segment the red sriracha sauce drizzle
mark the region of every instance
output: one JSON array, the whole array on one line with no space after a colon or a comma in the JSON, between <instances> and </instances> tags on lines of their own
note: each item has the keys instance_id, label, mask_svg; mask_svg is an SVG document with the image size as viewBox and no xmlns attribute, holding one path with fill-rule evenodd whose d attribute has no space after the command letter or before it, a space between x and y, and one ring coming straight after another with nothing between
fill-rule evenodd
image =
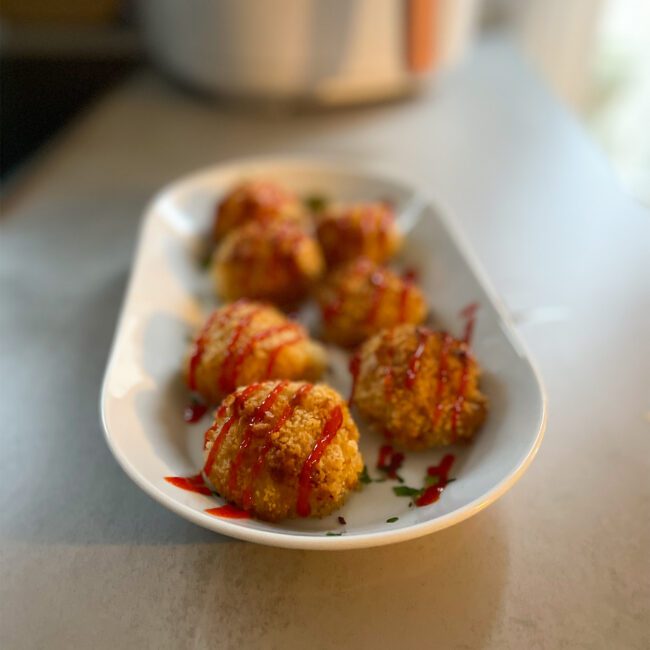
<instances>
[{"instance_id":1,"label":"red sriracha sauce drizzle","mask_svg":"<svg viewBox=\"0 0 650 650\"><path fill-rule=\"evenodd\" d=\"M447 383L449 378L448 369L448 358L449 350L453 342L453 337L446 332L441 345L438 363L438 370L436 384L435 405L434 410L433 425L436 426L442 413L442 397L444 392L444 388Z\"/></svg>"},{"instance_id":2,"label":"red sriracha sauce drizzle","mask_svg":"<svg viewBox=\"0 0 650 650\"><path fill-rule=\"evenodd\" d=\"M322 310L323 318L326 323L330 323L339 316L345 304L348 295L347 286L344 282L338 289L338 293L334 296L333 300L323 306ZM350 269L350 275L363 278L369 267L370 263L367 259L361 257Z\"/></svg>"},{"instance_id":3,"label":"red sriracha sauce drizzle","mask_svg":"<svg viewBox=\"0 0 650 650\"><path fill-rule=\"evenodd\" d=\"M235 390L236 386L236 377L238 368L235 362L236 359L235 354L239 340L256 315L262 310L259 307L252 310L240 319L235 328L232 334L228 344L225 357L222 362L221 373L219 379L219 387L223 393L228 394Z\"/></svg>"},{"instance_id":4,"label":"red sriracha sauce drizzle","mask_svg":"<svg viewBox=\"0 0 650 650\"><path fill-rule=\"evenodd\" d=\"M273 375L275 364L280 353L288 347L304 340L304 335L299 330L295 336L282 342L270 351L265 376L266 379L270 379ZM298 328L295 324L293 328Z\"/></svg>"},{"instance_id":5,"label":"red sriracha sauce drizzle","mask_svg":"<svg viewBox=\"0 0 650 650\"><path fill-rule=\"evenodd\" d=\"M239 519L247 519L251 517L250 513L231 504L227 504L217 507L206 509L204 510L208 514L224 518Z\"/></svg>"},{"instance_id":6,"label":"red sriracha sauce drizzle","mask_svg":"<svg viewBox=\"0 0 650 650\"><path fill-rule=\"evenodd\" d=\"M198 400L194 400L185 407L183 417L185 422L190 423L195 423L202 419L208 409L206 404Z\"/></svg>"},{"instance_id":7,"label":"red sriracha sauce drizzle","mask_svg":"<svg viewBox=\"0 0 650 650\"><path fill-rule=\"evenodd\" d=\"M204 474L209 477L212 468L218 451L222 444L228 432L236 420L243 405L248 396L260 387L259 382L248 386L236 395L233 405L233 410L232 414L222 425L216 437L213 442L209 452L203 470ZM209 434L215 431L215 424L213 427L206 432L206 438L209 438Z\"/></svg>"},{"instance_id":8,"label":"red sriracha sauce drizzle","mask_svg":"<svg viewBox=\"0 0 650 650\"><path fill-rule=\"evenodd\" d=\"M399 299L398 322L400 324L406 322L406 315L408 300L411 290L412 284L409 282L404 282L403 286L401 290Z\"/></svg>"},{"instance_id":9,"label":"red sriracha sauce drizzle","mask_svg":"<svg viewBox=\"0 0 650 650\"><path fill-rule=\"evenodd\" d=\"M476 316L479 306L477 303L471 303L461 311L461 317L465 319L466 322L463 339L464 343L470 344L472 338L476 320Z\"/></svg>"},{"instance_id":10,"label":"red sriracha sauce drizzle","mask_svg":"<svg viewBox=\"0 0 650 650\"><path fill-rule=\"evenodd\" d=\"M452 454L446 454L438 465L427 467L427 476L438 480L434 483L425 488L415 501L415 506L422 507L438 501L444 489L449 484L449 473L454 462L455 458Z\"/></svg>"},{"instance_id":11,"label":"red sriracha sauce drizzle","mask_svg":"<svg viewBox=\"0 0 650 650\"><path fill-rule=\"evenodd\" d=\"M383 445L380 449L376 467L380 470L386 472L386 477L393 479L397 479L398 477L397 473L402 466L405 457L403 453L396 452L391 445Z\"/></svg>"},{"instance_id":12,"label":"red sriracha sauce drizzle","mask_svg":"<svg viewBox=\"0 0 650 650\"><path fill-rule=\"evenodd\" d=\"M302 272L298 261L300 248L308 238L300 227L290 221L276 222L276 229L271 233L272 255L266 270L268 274L276 277L281 282L285 272L289 275L289 279L299 284L304 281Z\"/></svg>"},{"instance_id":13,"label":"red sriracha sauce drizzle","mask_svg":"<svg viewBox=\"0 0 650 650\"><path fill-rule=\"evenodd\" d=\"M413 284L417 281L418 273L415 269L406 269L402 276L403 286L401 291L399 300L398 323L404 323L406 319L406 311L408 300Z\"/></svg>"},{"instance_id":14,"label":"red sriracha sauce drizzle","mask_svg":"<svg viewBox=\"0 0 650 650\"><path fill-rule=\"evenodd\" d=\"M392 397L395 377L394 376L394 372L393 363L395 350L392 344L393 336L393 330L386 330L383 336L383 342L387 349L388 361L387 365L384 368L384 375L383 379L385 400L389 400Z\"/></svg>"},{"instance_id":15,"label":"red sriracha sauce drizzle","mask_svg":"<svg viewBox=\"0 0 650 650\"><path fill-rule=\"evenodd\" d=\"M211 329L214 324L223 322L229 318L232 312L246 302L242 300L235 302L220 310L215 310L209 317L205 323L196 340L193 347L189 362L188 375L188 385L191 390L196 390L196 371L203 355L208 335Z\"/></svg>"},{"instance_id":16,"label":"red sriracha sauce drizzle","mask_svg":"<svg viewBox=\"0 0 650 650\"><path fill-rule=\"evenodd\" d=\"M206 495L211 495L212 492L205 482L201 473L196 475L187 477L170 476L164 477L167 482L181 489Z\"/></svg>"},{"instance_id":17,"label":"red sriracha sauce drizzle","mask_svg":"<svg viewBox=\"0 0 650 650\"><path fill-rule=\"evenodd\" d=\"M273 437L277 433L287 420L292 417L297 407L313 388L313 384L303 384L292 397L289 403L282 412L272 428L267 433L264 442L252 467L249 484L244 488L242 499L244 508L249 510L252 506L253 496L253 487L255 482L262 470L266 457L273 445Z\"/></svg>"},{"instance_id":18,"label":"red sriracha sauce drizzle","mask_svg":"<svg viewBox=\"0 0 650 650\"><path fill-rule=\"evenodd\" d=\"M267 379L272 376L275 363L281 352L287 347L303 340L304 334L300 326L295 323L286 323L270 327L251 336L243 346L238 346L239 342L254 318L262 308L257 308L252 310L241 319L233 331L227 347L226 354L221 365L221 372L218 380L220 388L224 393L229 393L235 390L239 373L246 360L259 343L275 335L294 331L295 335L284 340L269 352L266 374ZM228 306L221 311L214 312L207 321L195 344L190 361L190 367L188 375L188 383L191 389L196 389L196 371L203 354L207 336L215 323L224 324L236 307L247 303L244 299ZM198 403L192 403L186 408L184 416L187 422L196 422L203 416L208 408Z\"/></svg>"},{"instance_id":19,"label":"red sriracha sauce drizzle","mask_svg":"<svg viewBox=\"0 0 650 650\"><path fill-rule=\"evenodd\" d=\"M458 419L462 412L469 376L469 363L471 358L469 348L473 334L476 318L476 313L478 309L478 304L472 303L461 311L461 316L466 319L466 322L463 340L466 349L462 358L462 369L460 382L457 394L455 399L451 416L451 422L452 440L455 440L457 436L457 425Z\"/></svg>"},{"instance_id":20,"label":"red sriracha sauce drizzle","mask_svg":"<svg viewBox=\"0 0 650 650\"><path fill-rule=\"evenodd\" d=\"M405 387L411 390L415 382L420 365L420 360L425 350L427 341L432 332L426 328L417 327L418 342L415 350L409 361L406 373Z\"/></svg>"},{"instance_id":21,"label":"red sriracha sauce drizzle","mask_svg":"<svg viewBox=\"0 0 650 650\"><path fill-rule=\"evenodd\" d=\"M237 384L237 378L240 370L245 361L255 349L257 344L275 335L290 331L299 330L298 324L293 323L286 323L279 325L270 327L257 333L249 338L247 342L234 358L231 365L232 369L233 383Z\"/></svg>"},{"instance_id":22,"label":"red sriracha sauce drizzle","mask_svg":"<svg viewBox=\"0 0 650 650\"><path fill-rule=\"evenodd\" d=\"M322 430L319 438L304 463L299 477L298 496L296 506L296 511L299 516L306 517L310 515L311 511L309 500L311 492L311 486L313 470L338 432L343 422L343 413L340 406L336 406L332 410Z\"/></svg>"},{"instance_id":23,"label":"red sriracha sauce drizzle","mask_svg":"<svg viewBox=\"0 0 650 650\"><path fill-rule=\"evenodd\" d=\"M370 282L373 288L373 292L371 298L370 305L365 317L365 324L369 326L374 325L382 299L387 287L387 280L385 271L381 268L372 273L370 278Z\"/></svg>"},{"instance_id":24,"label":"red sriracha sauce drizzle","mask_svg":"<svg viewBox=\"0 0 650 650\"><path fill-rule=\"evenodd\" d=\"M214 423L204 434L203 449L205 450L207 447L209 439L209 435L214 431ZM223 418L226 412L226 407L223 403L217 411L215 415L215 419L219 420Z\"/></svg>"},{"instance_id":25,"label":"red sriracha sauce drizzle","mask_svg":"<svg viewBox=\"0 0 650 650\"><path fill-rule=\"evenodd\" d=\"M244 460L245 454L253 439L254 430L254 426L262 422L282 392L289 383L286 381L282 381L275 386L262 402L254 411L245 430L237 453L231 462L229 472L229 488L232 492L236 489L237 485L238 472Z\"/></svg>"},{"instance_id":26,"label":"red sriracha sauce drizzle","mask_svg":"<svg viewBox=\"0 0 650 650\"><path fill-rule=\"evenodd\" d=\"M230 504L205 510L208 514L230 518L247 518L251 515L246 511L251 509L254 483L262 469L267 455L272 447L274 435L294 413L297 407L313 388L313 384L303 384L295 393L265 436L265 440L252 467L249 483L243 491L243 510ZM302 481L298 498L301 503L306 502L307 516L309 512L309 499L311 474L314 467L340 428L342 421L342 411L337 407L328 419L319 438L306 461L301 472ZM252 441L254 425L262 422L289 382L283 381L276 385L252 414L235 457L231 462L229 473L229 489L236 489L238 472L244 459L245 454ZM236 419L240 414L247 398L260 387L260 383L245 387L234 399L232 415L223 423L208 455L203 471L209 477L217 452ZM207 495L213 494L201 474L190 477L164 477L167 481L179 488ZM224 418L227 408L222 404L216 415L216 421ZM210 436L215 430L216 424L205 433L204 449ZM300 505L301 512L305 512L305 505Z\"/></svg>"}]
</instances>

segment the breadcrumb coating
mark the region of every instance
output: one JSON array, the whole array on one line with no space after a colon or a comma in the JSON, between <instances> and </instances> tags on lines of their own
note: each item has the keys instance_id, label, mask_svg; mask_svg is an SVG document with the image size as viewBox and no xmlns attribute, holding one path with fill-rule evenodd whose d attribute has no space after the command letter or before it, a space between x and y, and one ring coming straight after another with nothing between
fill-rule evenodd
<instances>
[{"instance_id":1,"label":"breadcrumb coating","mask_svg":"<svg viewBox=\"0 0 650 650\"><path fill-rule=\"evenodd\" d=\"M386 202L368 202L348 205L335 205L328 209L320 216L317 226L317 236L329 268L362 257L381 263L393 257L401 247L403 239L397 227L393 208Z\"/></svg>"},{"instance_id":2,"label":"breadcrumb coating","mask_svg":"<svg viewBox=\"0 0 650 650\"><path fill-rule=\"evenodd\" d=\"M241 388L224 400L210 429L206 432L204 456L205 461L204 472L214 487L224 498L261 519L273 521L302 516L324 517L340 507L351 491L357 487L359 474L364 466L358 446L359 433L342 397L330 387L299 382L270 381ZM323 444L323 435L334 412L339 417L328 444ZM323 453L311 467L307 459L314 459L315 448ZM301 494L307 507L307 511L300 511Z\"/></svg>"},{"instance_id":3,"label":"breadcrumb coating","mask_svg":"<svg viewBox=\"0 0 650 650\"><path fill-rule=\"evenodd\" d=\"M253 221L265 223L274 220L287 220L306 225L308 218L299 200L295 195L273 181L262 179L243 181L232 189L217 206L215 214L213 231L215 240L219 240L236 228Z\"/></svg>"},{"instance_id":4,"label":"breadcrumb coating","mask_svg":"<svg viewBox=\"0 0 650 650\"><path fill-rule=\"evenodd\" d=\"M231 232L215 252L212 263L212 276L217 293L228 302L242 297L267 300L282 305L292 305L304 297L312 285L322 275L324 263L320 249L316 241L303 230L290 221L274 221L266 224L252 222Z\"/></svg>"},{"instance_id":5,"label":"breadcrumb coating","mask_svg":"<svg viewBox=\"0 0 650 650\"><path fill-rule=\"evenodd\" d=\"M348 347L354 346L383 329L404 323L418 324L423 322L427 315L427 305L422 291L409 280L404 279L389 269L362 258L337 268L326 279L318 289L317 298L321 309L326 338L340 345Z\"/></svg>"},{"instance_id":6,"label":"breadcrumb coating","mask_svg":"<svg viewBox=\"0 0 650 650\"><path fill-rule=\"evenodd\" d=\"M359 351L354 403L362 414L389 438L392 443L407 449L416 450L470 440L483 423L487 414L487 399L479 387L480 368L471 353L468 344L442 332L434 332L426 328L405 324L379 333L364 343Z\"/></svg>"},{"instance_id":7,"label":"breadcrumb coating","mask_svg":"<svg viewBox=\"0 0 650 650\"><path fill-rule=\"evenodd\" d=\"M271 305L245 300L241 300L215 310L195 337L185 360L184 371L188 385L210 403L215 404L237 387L257 381L276 378L317 380L322 374L327 364L325 351L319 344L311 340L303 327L285 316Z\"/></svg>"}]
</instances>

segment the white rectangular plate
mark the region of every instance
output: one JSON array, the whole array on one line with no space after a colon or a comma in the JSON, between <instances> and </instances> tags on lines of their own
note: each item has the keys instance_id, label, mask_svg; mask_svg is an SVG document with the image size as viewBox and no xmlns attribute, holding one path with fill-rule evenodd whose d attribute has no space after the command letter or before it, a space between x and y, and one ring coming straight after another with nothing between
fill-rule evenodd
<instances>
[{"instance_id":1,"label":"white rectangular plate","mask_svg":"<svg viewBox=\"0 0 650 650\"><path fill-rule=\"evenodd\" d=\"M102 417L108 445L129 476L153 498L190 521L224 534L260 543L296 548L338 549L373 546L401 541L439 530L475 514L507 491L524 472L541 443L545 421L545 400L538 375L472 256L437 206L424 193L395 178L376 175L364 169L309 159L264 159L232 163L206 170L171 185L156 197L146 212L131 278L108 365L101 396ZM199 263L217 199L238 180L258 176L275 179L302 195L321 194L336 199L393 200L408 241L398 263L416 268L431 305L433 326L461 335L460 310L470 302L480 304L472 348L484 371L481 384L491 403L487 422L471 444L454 448L453 481L436 504L421 508L409 507L409 499L393 495L394 482L373 483L353 494L340 512L321 520L293 520L275 524L254 520L227 520L204 513L206 509L220 504L219 499L181 490L166 482L164 476L195 474L202 465L202 435L209 422L186 425L181 414L189 396L180 376L180 366L190 336L217 303ZM426 467L437 462L448 449L407 454L402 474L407 485L421 485ZM324 380L346 396L350 386L346 354L331 347L331 368ZM371 475L382 440L353 413L361 431L361 450ZM343 516L347 524L338 523L337 516Z\"/></svg>"}]
</instances>

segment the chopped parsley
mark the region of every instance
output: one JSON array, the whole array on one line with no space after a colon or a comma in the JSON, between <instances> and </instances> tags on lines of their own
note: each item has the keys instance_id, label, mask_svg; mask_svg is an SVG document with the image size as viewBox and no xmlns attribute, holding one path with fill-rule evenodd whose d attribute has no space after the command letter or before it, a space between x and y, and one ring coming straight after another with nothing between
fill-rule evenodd
<instances>
[{"instance_id":1,"label":"chopped parsley","mask_svg":"<svg viewBox=\"0 0 650 650\"><path fill-rule=\"evenodd\" d=\"M396 496L403 497L417 497L421 495L424 489L418 489L407 486L401 485L399 486L393 487L393 491Z\"/></svg>"},{"instance_id":2,"label":"chopped parsley","mask_svg":"<svg viewBox=\"0 0 650 650\"><path fill-rule=\"evenodd\" d=\"M360 483L365 484L369 484L374 482L377 483L384 483L387 479L386 477L378 478L373 478L369 475L367 467L365 464L363 469L359 475L359 479Z\"/></svg>"},{"instance_id":3,"label":"chopped parsley","mask_svg":"<svg viewBox=\"0 0 650 650\"><path fill-rule=\"evenodd\" d=\"M311 195L304 198L304 204L310 211L314 213L318 213L323 212L326 208L329 202L325 196L321 195Z\"/></svg>"},{"instance_id":4,"label":"chopped parsley","mask_svg":"<svg viewBox=\"0 0 650 650\"><path fill-rule=\"evenodd\" d=\"M208 270L212 257L212 250L208 249L207 251L203 252L198 261L199 268L203 271Z\"/></svg>"},{"instance_id":5,"label":"chopped parsley","mask_svg":"<svg viewBox=\"0 0 650 650\"><path fill-rule=\"evenodd\" d=\"M327 536L342 536L342 533L340 532L335 532L329 531L324 534Z\"/></svg>"},{"instance_id":6,"label":"chopped parsley","mask_svg":"<svg viewBox=\"0 0 650 650\"><path fill-rule=\"evenodd\" d=\"M393 523L399 520L399 517L398 517L394 516L396 517L391 517L386 520L386 523Z\"/></svg>"}]
</instances>

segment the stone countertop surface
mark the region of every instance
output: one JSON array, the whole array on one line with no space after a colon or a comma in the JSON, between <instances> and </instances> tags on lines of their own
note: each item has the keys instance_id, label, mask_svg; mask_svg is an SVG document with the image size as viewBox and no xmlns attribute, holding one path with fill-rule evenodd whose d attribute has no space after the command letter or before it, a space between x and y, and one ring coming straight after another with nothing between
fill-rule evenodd
<instances>
[{"instance_id":1,"label":"stone countertop surface","mask_svg":"<svg viewBox=\"0 0 650 650\"><path fill-rule=\"evenodd\" d=\"M497 39L480 42L464 65L414 100L323 113L265 114L216 106L175 88L151 71L141 70L77 121L5 192L0 230L0 418L2 489L0 497L0 647L8 650L34 648L416 648L650 648L650 223L649 214L624 194L605 158L574 117L551 96L512 46ZM549 422L542 449L523 479L497 503L465 522L425 538L388 547L336 553L281 550L234 541L189 524L150 499L123 474L104 443L98 413L98 394L134 250L140 215L151 196L166 183L201 166L236 157L269 153L326 154L358 162L382 160L430 189L447 204L507 306L538 363L548 392Z\"/></svg>"}]
</instances>

